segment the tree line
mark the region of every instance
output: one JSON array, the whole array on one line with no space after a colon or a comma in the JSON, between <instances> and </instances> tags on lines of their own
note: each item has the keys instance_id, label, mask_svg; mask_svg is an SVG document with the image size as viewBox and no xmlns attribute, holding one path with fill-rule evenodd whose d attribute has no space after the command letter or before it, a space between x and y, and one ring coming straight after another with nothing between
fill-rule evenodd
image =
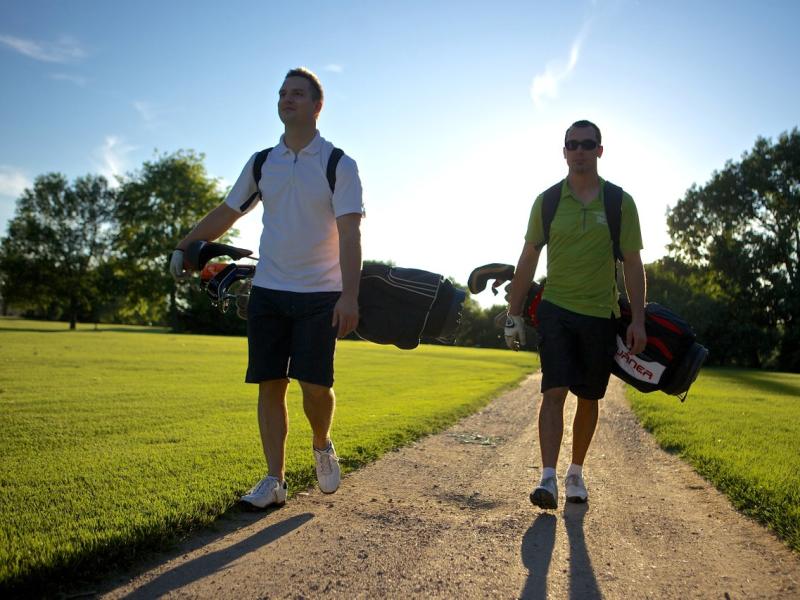
<instances>
[{"instance_id":1,"label":"tree line","mask_svg":"<svg viewBox=\"0 0 800 600\"><path fill-rule=\"evenodd\" d=\"M11 311L30 317L68 321L73 329L77 321L169 325L173 330L203 333L245 334L245 325L232 311L224 315L213 307L197 284L177 286L168 273L167 262L170 251L202 216L224 199L225 191L206 172L203 155L187 149L156 157L112 186L103 176L87 175L70 182L59 173L41 174L17 201L15 214L0 242L0 292L3 315ZM693 325L700 342L710 349L708 364L774 368L800 372L800 274L797 267L800 248L800 133L796 128L780 135L776 141L761 138L737 161L728 161L704 186L693 185L666 215L671 240L667 256L647 266L648 299L670 307ZM468 297L456 341L461 346L503 347L502 330L495 325L495 317L505 306L481 309L475 300ZM231 230L222 241L228 241L237 234Z\"/></svg>"}]
</instances>

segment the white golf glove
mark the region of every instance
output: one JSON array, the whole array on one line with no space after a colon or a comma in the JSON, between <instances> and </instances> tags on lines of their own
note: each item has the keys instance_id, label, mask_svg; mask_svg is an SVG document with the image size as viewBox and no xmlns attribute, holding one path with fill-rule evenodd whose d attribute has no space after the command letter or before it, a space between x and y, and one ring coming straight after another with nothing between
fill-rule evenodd
<instances>
[{"instance_id":1,"label":"white golf glove","mask_svg":"<svg viewBox=\"0 0 800 600\"><path fill-rule=\"evenodd\" d=\"M190 272L184 268L184 250L176 249L173 253L171 258L169 270L175 281L182 281L190 277Z\"/></svg>"},{"instance_id":2,"label":"white golf glove","mask_svg":"<svg viewBox=\"0 0 800 600\"><path fill-rule=\"evenodd\" d=\"M505 340L508 347L513 350L518 351L521 346L525 345L526 341L525 326L524 321L522 316L513 316L509 314L506 318L505 326L504 330Z\"/></svg>"}]
</instances>

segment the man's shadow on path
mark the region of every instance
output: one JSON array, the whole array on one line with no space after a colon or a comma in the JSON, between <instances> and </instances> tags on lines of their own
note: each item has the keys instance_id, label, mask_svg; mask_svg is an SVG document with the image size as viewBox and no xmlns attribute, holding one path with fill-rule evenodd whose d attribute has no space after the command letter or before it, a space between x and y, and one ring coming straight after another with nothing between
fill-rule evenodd
<instances>
[{"instance_id":1,"label":"man's shadow on path","mask_svg":"<svg viewBox=\"0 0 800 600\"><path fill-rule=\"evenodd\" d=\"M235 544L198 557L161 574L154 579L127 595L126 598L137 599L160 597L198 580L208 576L220 570L228 564L251 552L262 548L303 525L315 516L311 513L303 513L268 526L245 539Z\"/></svg>"},{"instance_id":2,"label":"man's shadow on path","mask_svg":"<svg viewBox=\"0 0 800 600\"><path fill-rule=\"evenodd\" d=\"M548 597L547 590L547 578L555 543L557 520L556 514L544 512L537 516L532 525L526 532L522 541L521 551L523 563L530 573L520 596L524 599L544 600ZM588 509L588 504L567 503L563 511L563 515L570 551L569 560L570 564L569 577L570 599L577 600L603 598L596 579L586 545L583 530L583 522Z\"/></svg>"}]
</instances>

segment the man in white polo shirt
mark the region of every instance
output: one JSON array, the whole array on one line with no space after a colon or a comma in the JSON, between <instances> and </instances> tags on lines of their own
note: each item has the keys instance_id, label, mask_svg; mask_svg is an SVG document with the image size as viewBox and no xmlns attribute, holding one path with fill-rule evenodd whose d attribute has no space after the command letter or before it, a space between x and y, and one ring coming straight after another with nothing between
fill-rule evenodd
<instances>
[{"instance_id":1,"label":"man in white polo shirt","mask_svg":"<svg viewBox=\"0 0 800 600\"><path fill-rule=\"evenodd\" d=\"M182 252L194 240L216 240L259 201L263 201L263 227L256 270L248 308L248 337L249 357L246 382L259 384L258 419L262 444L268 467L267 475L242 498L244 504L258 508L282 504L286 501L285 446L288 429L286 394L289 378L296 379L302 389L304 409L313 433L312 444L319 486L324 493L335 493L340 483L339 461L329 435L334 411L333 370L336 338L345 336L358 326L358 293L361 264L360 222L364 214L361 183L355 161L344 154L336 165L333 189L327 175L328 163L335 146L321 137L315 125L324 102L322 87L316 75L305 68L290 69L279 91L278 113L286 131L262 165L258 185L253 174L256 153L250 158L225 201L209 213L178 245L169 267L177 280L189 276Z\"/></svg>"}]
</instances>

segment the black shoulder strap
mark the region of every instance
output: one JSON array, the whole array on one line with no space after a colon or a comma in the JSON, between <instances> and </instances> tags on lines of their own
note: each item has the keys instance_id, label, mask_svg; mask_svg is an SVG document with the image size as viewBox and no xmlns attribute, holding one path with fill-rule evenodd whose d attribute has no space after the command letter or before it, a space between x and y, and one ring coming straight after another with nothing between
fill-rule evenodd
<instances>
[{"instance_id":1,"label":"black shoulder strap","mask_svg":"<svg viewBox=\"0 0 800 600\"><path fill-rule=\"evenodd\" d=\"M256 199L261 197L259 185L262 172L262 168L272 147L261 150L256 153L253 165L252 172L253 178L256 185L256 190L240 207L240 212L245 212Z\"/></svg>"},{"instance_id":2,"label":"black shoulder strap","mask_svg":"<svg viewBox=\"0 0 800 600\"><path fill-rule=\"evenodd\" d=\"M607 223L610 231L613 247L614 256L616 260L623 261L620 245L621 229L621 211L623 191L622 188L610 182L606 181L603 188L604 206Z\"/></svg>"},{"instance_id":3,"label":"black shoulder strap","mask_svg":"<svg viewBox=\"0 0 800 600\"><path fill-rule=\"evenodd\" d=\"M335 189L336 179L336 171L338 164L345 152L338 148L334 148L329 158L326 171L326 175L332 194ZM256 155L253 164L252 173L257 189L261 178L263 166L272 148L272 147L259 151ZM258 189L240 207L241 212L246 211L256 198L260 197L260 189Z\"/></svg>"},{"instance_id":4,"label":"black shoulder strap","mask_svg":"<svg viewBox=\"0 0 800 600\"><path fill-rule=\"evenodd\" d=\"M257 187L261 178L263 166L272 148L271 147L260 151L257 153L253 164L253 176Z\"/></svg>"},{"instance_id":5,"label":"black shoulder strap","mask_svg":"<svg viewBox=\"0 0 800 600\"><path fill-rule=\"evenodd\" d=\"M544 235L544 242L539 246L539 250L548 243L550 230L560 199L563 183L563 179L562 181L550 187L543 193L542 210L542 219Z\"/></svg>"},{"instance_id":6,"label":"black shoulder strap","mask_svg":"<svg viewBox=\"0 0 800 600\"><path fill-rule=\"evenodd\" d=\"M332 193L335 191L337 165L344 154L344 151L339 148L334 147L329 158L327 166L326 174L330 189Z\"/></svg>"}]
</instances>

